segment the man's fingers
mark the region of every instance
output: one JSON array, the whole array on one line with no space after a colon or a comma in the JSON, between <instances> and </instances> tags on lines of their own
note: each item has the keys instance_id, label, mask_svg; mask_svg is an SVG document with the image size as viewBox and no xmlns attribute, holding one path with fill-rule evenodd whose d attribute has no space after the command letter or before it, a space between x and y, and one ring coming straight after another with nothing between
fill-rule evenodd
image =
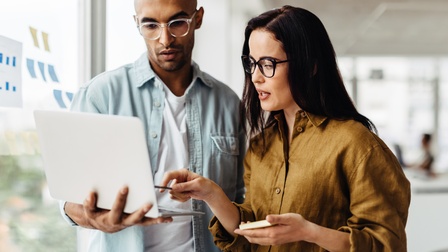
<instances>
[{"instance_id":1,"label":"man's fingers","mask_svg":"<svg viewBox=\"0 0 448 252\"><path fill-rule=\"evenodd\" d=\"M126 202L129 188L126 186L122 188L117 195L114 203L111 209L110 214L110 220L114 223L115 223L119 222L122 217L123 212L125 207Z\"/></svg>"},{"instance_id":2,"label":"man's fingers","mask_svg":"<svg viewBox=\"0 0 448 252\"><path fill-rule=\"evenodd\" d=\"M138 225L136 224L145 226L150 225L162 223L167 223L172 222L173 219L170 217L163 217L153 218L145 217L145 214L152 208L152 204L148 204L143 207L137 211L131 214L126 216L124 222L123 220L123 225L127 226Z\"/></svg>"},{"instance_id":3,"label":"man's fingers","mask_svg":"<svg viewBox=\"0 0 448 252\"><path fill-rule=\"evenodd\" d=\"M90 192L88 196L83 203L84 208L86 212L93 212L97 210L96 205L96 193L94 192Z\"/></svg>"},{"instance_id":4,"label":"man's fingers","mask_svg":"<svg viewBox=\"0 0 448 252\"><path fill-rule=\"evenodd\" d=\"M131 214L127 215L123 221L123 224L126 226L130 226L141 223L144 218L145 218L145 214L152 208L152 204L145 204L144 206Z\"/></svg>"},{"instance_id":5,"label":"man's fingers","mask_svg":"<svg viewBox=\"0 0 448 252\"><path fill-rule=\"evenodd\" d=\"M151 225L163 223L169 223L173 221L174 220L170 217L161 217L157 218L144 218L140 225L146 226Z\"/></svg>"}]
</instances>

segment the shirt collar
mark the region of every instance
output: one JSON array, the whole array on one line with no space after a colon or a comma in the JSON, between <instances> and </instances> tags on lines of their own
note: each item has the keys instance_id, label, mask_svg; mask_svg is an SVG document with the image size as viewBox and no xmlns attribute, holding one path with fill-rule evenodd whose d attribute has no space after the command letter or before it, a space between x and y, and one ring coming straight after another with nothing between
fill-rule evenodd
<instances>
[{"instance_id":1,"label":"shirt collar","mask_svg":"<svg viewBox=\"0 0 448 252\"><path fill-rule=\"evenodd\" d=\"M146 83L157 76L151 67L148 59L147 52L145 52L134 62L134 66L136 79L136 86L139 87L143 86ZM211 76L200 70L199 66L196 62L192 61L193 75L192 83L195 83L197 79L200 79L206 86L213 87L214 80Z\"/></svg>"},{"instance_id":2,"label":"shirt collar","mask_svg":"<svg viewBox=\"0 0 448 252\"><path fill-rule=\"evenodd\" d=\"M325 116L317 115L301 110L296 113L296 121L298 121L300 117L302 117L306 116L315 127L319 127L323 122L327 120L327 117Z\"/></svg>"},{"instance_id":3,"label":"shirt collar","mask_svg":"<svg viewBox=\"0 0 448 252\"><path fill-rule=\"evenodd\" d=\"M301 110L300 110L296 113L295 118L295 120L296 122L300 120L301 118L306 117L307 117L309 121L314 125L312 126L318 127L328 118L325 116L315 115L305 111ZM283 120L284 118L284 114L282 113L280 113L274 116L277 121Z\"/></svg>"}]
</instances>

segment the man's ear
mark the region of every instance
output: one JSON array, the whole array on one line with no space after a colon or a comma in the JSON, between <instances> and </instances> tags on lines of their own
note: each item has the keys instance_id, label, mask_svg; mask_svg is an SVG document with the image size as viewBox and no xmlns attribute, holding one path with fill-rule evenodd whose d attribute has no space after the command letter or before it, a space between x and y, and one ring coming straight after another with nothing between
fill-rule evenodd
<instances>
[{"instance_id":1,"label":"man's ear","mask_svg":"<svg viewBox=\"0 0 448 252\"><path fill-rule=\"evenodd\" d=\"M196 26L195 24L195 29L199 29L201 27L203 19L204 11L203 7L200 7L195 16L195 20Z\"/></svg>"}]
</instances>

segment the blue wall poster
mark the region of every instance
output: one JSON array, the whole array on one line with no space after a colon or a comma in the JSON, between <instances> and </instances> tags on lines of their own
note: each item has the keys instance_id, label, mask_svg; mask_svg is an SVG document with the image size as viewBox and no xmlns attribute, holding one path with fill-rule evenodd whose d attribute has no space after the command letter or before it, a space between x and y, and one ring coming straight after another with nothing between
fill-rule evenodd
<instances>
[{"instance_id":1,"label":"blue wall poster","mask_svg":"<svg viewBox=\"0 0 448 252\"><path fill-rule=\"evenodd\" d=\"M22 94L22 77L21 73L22 63L22 43L8 38L0 35L0 107L23 107Z\"/></svg>"}]
</instances>

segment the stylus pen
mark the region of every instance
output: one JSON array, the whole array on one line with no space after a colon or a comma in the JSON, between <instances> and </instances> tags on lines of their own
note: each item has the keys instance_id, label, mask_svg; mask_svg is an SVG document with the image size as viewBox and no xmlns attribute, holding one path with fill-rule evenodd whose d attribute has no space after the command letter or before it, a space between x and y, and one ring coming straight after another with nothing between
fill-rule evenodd
<instances>
[{"instance_id":1,"label":"stylus pen","mask_svg":"<svg viewBox=\"0 0 448 252\"><path fill-rule=\"evenodd\" d=\"M161 186L155 185L154 187L158 189L165 189L170 190L173 188L165 186Z\"/></svg>"}]
</instances>

